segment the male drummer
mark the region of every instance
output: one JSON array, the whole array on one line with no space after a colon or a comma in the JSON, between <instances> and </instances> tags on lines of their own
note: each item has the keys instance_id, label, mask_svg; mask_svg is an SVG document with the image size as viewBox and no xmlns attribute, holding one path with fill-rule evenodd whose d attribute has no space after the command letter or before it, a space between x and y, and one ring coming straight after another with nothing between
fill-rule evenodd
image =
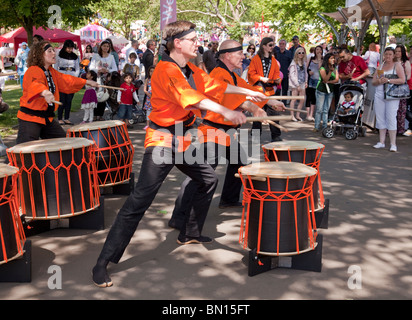
<instances>
[{"instance_id":1,"label":"male drummer","mask_svg":"<svg viewBox=\"0 0 412 320\"><path fill-rule=\"evenodd\" d=\"M247 159L247 153L243 149L235 135L238 125L226 119L220 114L208 110L199 128L204 145L205 153L208 162L215 169L220 162L222 157L227 159L228 163L220 201L219 208L239 207L243 205L239 201L242 184L241 179L234 177L240 167L245 165L244 161ZM242 45L238 42L234 40L227 40L221 43L218 53L218 60L217 65L209 75L214 78L235 86L252 90L259 90L260 87L255 87L250 85L233 71L235 68L241 68L244 57ZM220 103L227 108L233 110L243 110L251 112L255 117L266 117L266 112L260 108L267 104L276 110L284 110L284 106L282 102L275 100L265 100L259 103L255 103L248 100L243 96L226 93ZM175 208L169 222L169 226L179 229L183 222L185 216L191 207L191 200L195 191L195 183L188 177L182 184L178 197L175 203ZM235 157L230 154L236 153Z\"/></svg>"},{"instance_id":2,"label":"male drummer","mask_svg":"<svg viewBox=\"0 0 412 320\"><path fill-rule=\"evenodd\" d=\"M245 124L246 118L242 112L228 109L210 99L219 100L224 93L236 93L249 96L253 101L262 101L266 96L259 92L237 87L215 80L202 70L188 61L197 56L197 49L199 45L195 29L195 24L187 21L177 21L166 25L164 32L166 49L161 61L157 65L152 76L152 111L150 115L151 124L146 132L145 145L145 151L138 181L133 192L128 198L119 212L110 231L93 271L93 282L100 287L112 286L112 282L107 272L107 266L109 262L117 263L120 259L146 210L149 208L164 180L174 166L187 175L195 182L196 190L193 196L193 206L190 212L190 217L194 218L189 221L189 215L186 216L177 240L178 244L203 243L210 243L212 239L201 234L204 222L217 184L217 177L211 166L206 163L200 163L188 164L179 154L191 143L177 134L178 130L182 124L185 130L191 127L196 117L194 113L200 114L200 110L213 111L220 114L235 125ZM160 155L169 161L159 162ZM174 161L178 158L184 161Z\"/></svg>"}]
</instances>

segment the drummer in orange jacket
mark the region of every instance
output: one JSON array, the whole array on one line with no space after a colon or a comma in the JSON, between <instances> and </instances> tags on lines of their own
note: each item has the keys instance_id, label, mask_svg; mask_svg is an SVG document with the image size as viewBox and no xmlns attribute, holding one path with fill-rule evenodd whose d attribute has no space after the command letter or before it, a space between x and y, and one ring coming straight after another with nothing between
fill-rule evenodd
<instances>
[{"instance_id":1,"label":"drummer in orange jacket","mask_svg":"<svg viewBox=\"0 0 412 320\"><path fill-rule=\"evenodd\" d=\"M28 63L29 67L25 74L23 84L23 95L20 100L20 108L17 114L19 125L18 133L16 141L17 144L35 140L53 138L66 137L66 133L58 122L54 118L54 113L59 106L52 101L59 101L59 92L63 92L68 94L77 92L87 84L94 87L98 86L97 82L91 80L87 80L58 72L52 66L56 61L56 54L49 41L43 41L32 46L28 58Z\"/></svg>"},{"instance_id":2,"label":"drummer in orange jacket","mask_svg":"<svg viewBox=\"0 0 412 320\"><path fill-rule=\"evenodd\" d=\"M198 129L201 133L199 141L204 144L205 154L208 162L214 170L221 161L222 157L227 159L228 162L224 183L221 194L221 199L219 205L220 208L241 207L239 200L242 183L240 179L234 176L240 166L247 165L244 162L247 154L234 135L239 127L239 126L226 119L220 114L208 110L203 120ZM249 84L235 73L233 70L241 67L244 58L243 49L240 43L234 40L227 40L221 43L218 53L218 58L217 65L209 75L213 78L238 87L257 91L261 91L259 87L253 86ZM225 93L220 103L227 108L232 110L239 109L251 112L256 117L263 117L267 116L266 112L261 108L266 104L275 110L284 111L284 106L282 102L275 100L265 100L261 102L253 102L246 100L246 96ZM195 191L195 185L191 179L187 178L182 184L178 197L175 203L173 214L169 222L169 226L179 229L186 213L190 209L194 191ZM235 156L231 153L236 152ZM234 146L235 143L239 145Z\"/></svg>"}]
</instances>

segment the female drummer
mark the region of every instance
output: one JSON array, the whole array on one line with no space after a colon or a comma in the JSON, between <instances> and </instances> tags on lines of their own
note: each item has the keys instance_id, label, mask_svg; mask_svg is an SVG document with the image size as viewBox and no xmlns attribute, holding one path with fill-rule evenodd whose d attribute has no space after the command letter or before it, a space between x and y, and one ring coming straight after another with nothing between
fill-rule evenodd
<instances>
[{"instance_id":1,"label":"female drummer","mask_svg":"<svg viewBox=\"0 0 412 320\"><path fill-rule=\"evenodd\" d=\"M180 231L177 242L181 244L202 243L210 243L212 239L202 235L202 230L211 201L217 185L217 176L209 163L187 163L182 153L191 142L183 138L184 130L188 130L196 120L195 113L200 114L200 110L209 110L220 114L237 126L246 122L246 117L242 112L228 109L213 101L219 101L225 92L247 95L253 101L260 101L265 100L266 96L259 92L233 86L215 79L188 61L196 57L199 45L194 24L187 21L177 21L167 25L164 30L166 44L166 48L161 61L157 64L151 80L152 88L152 95L151 100L153 109L150 115L150 125L146 132L145 149L138 181L133 192L127 199L117 215L93 270L93 282L100 287L112 286L112 282L107 272L107 266L109 262L118 263L131 239L139 223L145 212L150 206L163 182L174 166L187 175L193 180L196 186L196 191L193 196L193 205L189 215L185 216L185 222Z\"/></svg>"},{"instance_id":2,"label":"female drummer","mask_svg":"<svg viewBox=\"0 0 412 320\"><path fill-rule=\"evenodd\" d=\"M268 36L262 39L258 52L252 59L249 66L248 75L248 81L250 85L262 87L266 95L270 96L275 95L275 88L281 81L279 64L273 55L274 40ZM280 140L281 131L276 127L270 124L271 136L271 140L276 141ZM267 112L268 116L277 115L279 114L267 105L263 108ZM254 122L252 128L261 130L261 122Z\"/></svg>"},{"instance_id":3,"label":"female drummer","mask_svg":"<svg viewBox=\"0 0 412 320\"><path fill-rule=\"evenodd\" d=\"M54 117L58 106L54 101L59 101L59 97L60 91L69 94L74 93L80 90L86 84L96 87L98 86L97 82L83 79L60 73L51 66L56 63L56 54L54 49L48 41L43 41L32 46L28 58L28 70L26 71L23 86L23 95L20 100L20 108L17 114L19 126L16 142L17 144L34 140L52 138L65 137L66 133Z\"/></svg>"}]
</instances>

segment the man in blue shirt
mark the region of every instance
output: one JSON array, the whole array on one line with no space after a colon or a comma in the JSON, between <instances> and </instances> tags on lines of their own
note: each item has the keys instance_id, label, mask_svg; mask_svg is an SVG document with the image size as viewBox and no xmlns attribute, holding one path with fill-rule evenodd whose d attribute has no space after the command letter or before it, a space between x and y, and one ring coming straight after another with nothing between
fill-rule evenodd
<instances>
[{"instance_id":1,"label":"man in blue shirt","mask_svg":"<svg viewBox=\"0 0 412 320\"><path fill-rule=\"evenodd\" d=\"M286 40L283 39L279 41L279 46L275 46L274 50L275 58L279 61L280 65L280 70L283 74L283 79L281 83L282 89L282 95L287 95L288 93L288 76L289 72L288 69L293 59L293 57L290 51L286 49ZM285 104L286 100L282 102Z\"/></svg>"}]
</instances>

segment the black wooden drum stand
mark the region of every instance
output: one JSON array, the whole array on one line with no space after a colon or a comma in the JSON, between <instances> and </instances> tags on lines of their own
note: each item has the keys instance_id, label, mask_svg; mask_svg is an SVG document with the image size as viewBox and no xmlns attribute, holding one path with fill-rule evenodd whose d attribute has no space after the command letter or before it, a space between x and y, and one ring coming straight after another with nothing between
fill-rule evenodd
<instances>
[{"instance_id":1,"label":"black wooden drum stand","mask_svg":"<svg viewBox=\"0 0 412 320\"><path fill-rule=\"evenodd\" d=\"M20 257L0 265L0 282L31 282L31 265L32 267L31 252L32 252L31 241L26 239L23 249L25 253Z\"/></svg>"},{"instance_id":2,"label":"black wooden drum stand","mask_svg":"<svg viewBox=\"0 0 412 320\"><path fill-rule=\"evenodd\" d=\"M323 209L315 210L315 214L316 226L319 228L324 229L328 229L329 211L329 199L325 199L324 202L324 207Z\"/></svg>"},{"instance_id":3,"label":"black wooden drum stand","mask_svg":"<svg viewBox=\"0 0 412 320\"><path fill-rule=\"evenodd\" d=\"M261 254L256 254L256 249L249 251L248 264L248 275L251 277L268 271L277 268L285 268L308 271L321 272L322 264L322 248L323 238L321 234L318 234L316 239L317 245L315 249L307 252L291 256L273 256Z\"/></svg>"}]
</instances>

